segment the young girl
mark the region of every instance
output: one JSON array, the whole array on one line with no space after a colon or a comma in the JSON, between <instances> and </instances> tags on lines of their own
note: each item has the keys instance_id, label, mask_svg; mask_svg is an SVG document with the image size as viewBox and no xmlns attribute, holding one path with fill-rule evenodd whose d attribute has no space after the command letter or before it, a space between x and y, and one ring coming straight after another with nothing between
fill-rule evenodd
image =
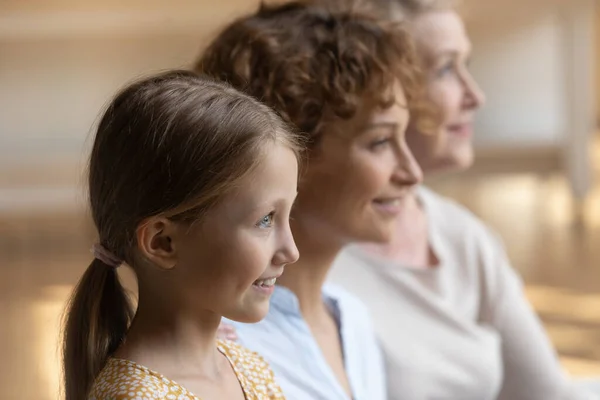
<instances>
[{"instance_id":1,"label":"young girl","mask_svg":"<svg viewBox=\"0 0 600 400\"><path fill-rule=\"evenodd\" d=\"M222 316L245 322L259 322L267 313L275 279L281 275L286 264L296 262L298 255L288 223L290 210L296 195L299 140L272 111L257 101L227 86L189 72L174 71L143 80L128 87L118 94L101 119L92 151L89 169L89 187L92 216L99 233L99 242L93 248L94 258L75 290L68 310L64 346L65 389L67 400L156 398L199 399L260 399L283 398L266 363L258 356L233 343L217 341L216 332ZM124 263L132 267L138 280L139 302L135 314L118 279L117 268Z\"/></svg>"}]
</instances>

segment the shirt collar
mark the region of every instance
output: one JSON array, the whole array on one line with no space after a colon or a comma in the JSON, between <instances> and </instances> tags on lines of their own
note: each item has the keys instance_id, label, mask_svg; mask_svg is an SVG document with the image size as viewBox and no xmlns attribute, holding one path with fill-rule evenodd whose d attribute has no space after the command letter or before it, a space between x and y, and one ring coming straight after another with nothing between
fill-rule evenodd
<instances>
[{"instance_id":1,"label":"shirt collar","mask_svg":"<svg viewBox=\"0 0 600 400\"><path fill-rule=\"evenodd\" d=\"M283 313L297 316L301 315L298 298L292 291L285 287L277 285L276 284L274 292L270 300L270 305ZM323 300L336 319L339 319L340 312L339 305L339 300L333 288L326 284L322 289L322 294Z\"/></svg>"}]
</instances>

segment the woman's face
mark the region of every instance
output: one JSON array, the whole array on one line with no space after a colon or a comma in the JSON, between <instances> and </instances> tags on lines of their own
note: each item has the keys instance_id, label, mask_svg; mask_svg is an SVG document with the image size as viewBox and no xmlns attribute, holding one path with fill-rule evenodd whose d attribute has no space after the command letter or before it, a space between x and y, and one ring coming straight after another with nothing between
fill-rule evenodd
<instances>
[{"instance_id":1,"label":"woman's face","mask_svg":"<svg viewBox=\"0 0 600 400\"><path fill-rule=\"evenodd\" d=\"M333 122L324 131L316 148L311 151L307 167L300 181L298 197L292 214L295 228L299 226L302 231L342 245L357 241L384 242L389 240L394 229L394 222L401 211L411 188L422 180L422 174L405 141L405 132L409 119L404 91L397 85L392 88L396 101L391 107L383 109L373 100L365 99L352 119Z\"/></svg>"},{"instance_id":2,"label":"woman's face","mask_svg":"<svg viewBox=\"0 0 600 400\"><path fill-rule=\"evenodd\" d=\"M473 161L473 152L472 141L474 112L484 104L484 95L471 75L468 69L471 45L462 20L455 11L435 11L421 14L411 21L410 26L416 45L418 54L423 64L427 80L427 92L429 99L437 109L441 118L441 126L437 135L425 135L414 129L409 129L407 141L417 160L426 173L455 169L464 169L470 167Z\"/></svg>"}]
</instances>

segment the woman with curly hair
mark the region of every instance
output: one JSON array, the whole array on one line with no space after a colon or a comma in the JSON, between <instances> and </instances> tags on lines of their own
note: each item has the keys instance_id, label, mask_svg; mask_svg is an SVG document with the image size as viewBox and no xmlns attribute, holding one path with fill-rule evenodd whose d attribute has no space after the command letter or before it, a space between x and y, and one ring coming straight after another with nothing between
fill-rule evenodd
<instances>
[{"instance_id":1,"label":"woman with curly hair","mask_svg":"<svg viewBox=\"0 0 600 400\"><path fill-rule=\"evenodd\" d=\"M400 27L351 10L344 11L300 3L275 6L263 6L255 13L234 21L213 41L197 63L197 69L227 82L266 103L287 121L297 126L309 143L306 166L298 185L298 196L292 214L292 231L301 255L297 264L278 279L268 316L262 322L250 325L233 322L240 342L265 357L288 398L302 400L387 400L384 366L368 313L362 303L339 287L325 285L326 277L338 253L351 242L388 242L395 228L395 222L412 188L421 181L421 172L407 146L404 132L410 120L425 128L430 119L421 97L420 79L409 38Z\"/></svg>"}]
</instances>

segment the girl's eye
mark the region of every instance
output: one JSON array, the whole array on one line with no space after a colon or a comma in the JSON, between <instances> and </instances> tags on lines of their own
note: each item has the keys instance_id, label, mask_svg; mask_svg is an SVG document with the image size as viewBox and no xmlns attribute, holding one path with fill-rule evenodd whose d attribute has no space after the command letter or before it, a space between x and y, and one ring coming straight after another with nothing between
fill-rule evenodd
<instances>
[{"instance_id":1,"label":"girl's eye","mask_svg":"<svg viewBox=\"0 0 600 400\"><path fill-rule=\"evenodd\" d=\"M266 229L270 228L273 224L273 222L274 212L271 212L271 213L265 216L259 221L257 225L259 228Z\"/></svg>"}]
</instances>

